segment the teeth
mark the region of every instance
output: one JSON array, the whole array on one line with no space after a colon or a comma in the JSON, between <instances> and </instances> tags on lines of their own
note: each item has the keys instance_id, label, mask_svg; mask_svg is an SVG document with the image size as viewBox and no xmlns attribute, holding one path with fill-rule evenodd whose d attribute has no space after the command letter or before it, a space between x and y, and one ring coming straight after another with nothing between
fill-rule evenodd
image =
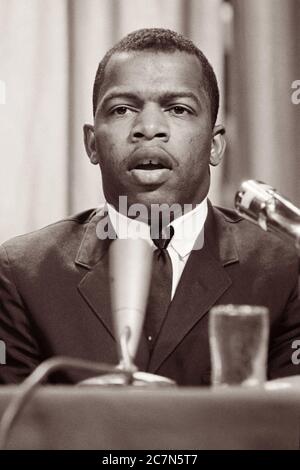
<instances>
[{"instance_id":1,"label":"teeth","mask_svg":"<svg viewBox=\"0 0 300 470\"><path fill-rule=\"evenodd\" d=\"M141 164L143 165L152 164L154 165L159 164L158 160L156 159L146 159L142 161Z\"/></svg>"}]
</instances>

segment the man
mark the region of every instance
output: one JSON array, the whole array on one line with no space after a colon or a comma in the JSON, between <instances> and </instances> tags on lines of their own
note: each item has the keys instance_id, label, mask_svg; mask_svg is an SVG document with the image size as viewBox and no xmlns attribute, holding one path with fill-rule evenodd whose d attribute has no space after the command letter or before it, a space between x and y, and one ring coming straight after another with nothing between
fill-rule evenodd
<instances>
[{"instance_id":1,"label":"man","mask_svg":"<svg viewBox=\"0 0 300 470\"><path fill-rule=\"evenodd\" d=\"M151 304L165 292L150 296L145 328L135 360L140 369L175 379L178 384L189 385L209 384L211 370L208 337L208 311L215 304L251 304L269 307L271 328L268 361L268 378L300 374L299 366L292 364L293 341L300 338L300 311L297 296L297 254L271 234L267 234L230 211L213 208L207 199L210 182L210 165L218 165L223 155L225 146L223 125L216 125L219 101L218 87L214 73L206 58L190 41L171 31L160 29L146 29L130 34L105 55L97 71L93 93L94 125L84 125L85 146L92 164L100 166L107 205L95 211L89 211L59 222L41 230L9 241L1 247L0 298L0 338L6 342L7 364L0 367L0 379L3 383L18 382L24 378L44 359L57 355L63 355L117 364L117 355L111 318L107 267L108 247L114 235L120 237L120 232L142 232L151 244L151 207L164 204L164 209L173 207L171 221L172 237L161 251L163 260L171 261L171 288L167 311L157 312ZM83 374L67 371L56 380L77 382ZM144 215L130 214L130 208L137 204L146 209ZM126 197L128 213L121 208L119 196ZM152 323L154 311L162 314L157 323ZM104 237L106 227L110 236Z\"/></svg>"}]
</instances>

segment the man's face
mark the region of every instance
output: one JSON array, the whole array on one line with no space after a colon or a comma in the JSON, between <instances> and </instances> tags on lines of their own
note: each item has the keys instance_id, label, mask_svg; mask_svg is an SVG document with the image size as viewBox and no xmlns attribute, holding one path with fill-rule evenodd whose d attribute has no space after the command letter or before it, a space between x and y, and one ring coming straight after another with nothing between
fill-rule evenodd
<instances>
[{"instance_id":1,"label":"man's face","mask_svg":"<svg viewBox=\"0 0 300 470\"><path fill-rule=\"evenodd\" d=\"M209 161L213 133L209 98L201 83L202 72L200 63L196 57L183 52L167 53L139 52L135 53L119 53L112 56L107 65L105 72L105 79L100 92L95 120L94 130L90 128L87 138L88 146L94 149L94 156L93 160L100 163L106 200L117 208L119 195L127 196L129 205L136 203L144 204L149 208L151 204L195 204L201 202L208 192L210 180Z\"/></svg>"}]
</instances>

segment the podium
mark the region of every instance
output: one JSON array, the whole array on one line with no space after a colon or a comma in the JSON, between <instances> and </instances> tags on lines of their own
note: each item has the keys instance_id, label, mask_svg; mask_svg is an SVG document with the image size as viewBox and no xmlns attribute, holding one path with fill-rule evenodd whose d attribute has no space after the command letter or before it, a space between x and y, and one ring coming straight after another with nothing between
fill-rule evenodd
<instances>
[{"instance_id":1,"label":"podium","mask_svg":"<svg viewBox=\"0 0 300 470\"><path fill-rule=\"evenodd\" d=\"M106 387L46 386L39 389L24 409L13 429L8 444L8 449L120 449L124 450L181 449L298 449L300 440L300 378L291 381L292 386L285 386L284 378L277 388L259 389L244 389L231 387L224 389L201 388L197 387L191 388L149 389L128 387L120 388ZM10 399L17 391L17 387L3 385L0 389L0 414L1 416Z\"/></svg>"}]
</instances>

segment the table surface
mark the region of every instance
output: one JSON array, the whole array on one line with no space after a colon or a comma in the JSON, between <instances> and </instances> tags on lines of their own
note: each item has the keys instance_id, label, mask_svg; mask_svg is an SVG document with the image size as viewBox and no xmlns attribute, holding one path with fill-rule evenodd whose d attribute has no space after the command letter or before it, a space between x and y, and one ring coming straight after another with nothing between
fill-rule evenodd
<instances>
[{"instance_id":1,"label":"table surface","mask_svg":"<svg viewBox=\"0 0 300 470\"><path fill-rule=\"evenodd\" d=\"M37 390L31 400L26 405L12 431L8 445L10 449L147 449L191 449L298 449L300 440L300 376L268 382L265 388L243 388L233 387L218 389L193 387L149 389L137 387L106 387L44 386ZM3 385L0 389L0 413L1 417L11 398L18 393L18 387Z\"/></svg>"}]
</instances>

